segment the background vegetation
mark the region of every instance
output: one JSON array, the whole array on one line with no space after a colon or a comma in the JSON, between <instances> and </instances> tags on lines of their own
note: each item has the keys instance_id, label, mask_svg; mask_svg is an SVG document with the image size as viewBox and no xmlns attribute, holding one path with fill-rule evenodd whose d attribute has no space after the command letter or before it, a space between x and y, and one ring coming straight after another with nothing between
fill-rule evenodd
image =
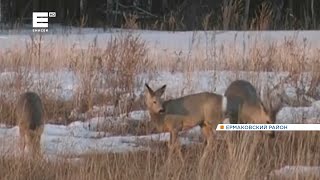
<instances>
[{"instance_id":1,"label":"background vegetation","mask_svg":"<svg viewBox=\"0 0 320 180\"><path fill-rule=\"evenodd\" d=\"M135 97L133 92L135 88L143 87L143 82L137 81L133 78L142 73L152 77L163 71L184 73L187 78L195 71L212 70L220 70L266 72L289 72L293 77L289 79L301 92L317 100L320 98L316 90L320 82L319 63L320 51L309 46L306 40L304 45L290 38L278 44L267 45L262 42L256 42L245 57L240 55L235 47L225 46L215 47L207 55L191 48L187 59L178 54L171 56L164 54L152 56L146 44L137 36L129 34L111 39L104 48L97 47L95 42L81 49L66 47L58 43L52 43L50 48L42 46L41 38L32 37L25 50L17 49L0 50L0 73L13 72L14 76L0 82L0 122L10 126L16 125L14 110L16 96L23 91L31 89L39 93L45 105L46 123L62 124L66 125L73 121L89 119L98 115L93 113L93 106L113 105L116 109L113 113L100 115L117 117L121 114L127 114L131 111L145 109L142 97ZM272 171L287 165L319 166L320 160L319 132L278 132L275 139L262 136L258 133L237 133L220 134L224 138L216 140L203 168L198 172L198 165L203 149L202 145L195 144L183 147L184 163L173 157L172 162L167 162L167 147L158 142L151 142L149 151L122 153L93 153L82 156L70 163L66 158L60 161L43 161L17 158L4 155L0 157L0 179L78 179L207 179L228 179L232 180L263 179L285 179L281 177L276 177ZM31 22L31 14L33 10L49 11L56 10L58 16L53 22L82 27L120 27L133 29L178 30L289 30L297 29L306 30L319 28L319 1L283 0L207 0L197 1L193 0L133 1L92 0L68 1L59 0L55 1L18 1L1 0L2 28L19 28L26 22ZM30 80L30 74L37 73L41 76L49 72L55 72L61 69L75 73L81 80L73 98L66 100L53 98L51 88L58 86L54 81L40 81L36 84ZM138 124L128 124L124 127L103 127L105 131L124 135L129 133L134 134L145 133L145 126ZM301 86L299 76L305 72L312 72L311 85L306 88ZM309 174L301 175L295 174L287 179L319 179L319 174ZM192 86L186 84L187 91L192 92ZM81 119L78 115L83 113L88 116ZM257 88L261 83L252 79ZM212 82L214 87L215 78Z\"/></svg>"},{"instance_id":2,"label":"background vegetation","mask_svg":"<svg viewBox=\"0 0 320 180\"><path fill-rule=\"evenodd\" d=\"M129 24L135 23L139 25L135 28L163 30L292 30L301 29L310 30L319 28L320 8L320 1L312 0L305 1L297 0L203 0L199 1L189 0L134 0L130 1L126 0L71 0L67 1L61 0L54 1L46 0L2 0L0 8L0 21L9 24L9 27L17 27L24 23L31 23L32 15L32 11L57 11L57 17L50 19L50 22L54 22L66 25L73 25L81 27L87 26L94 27L125 27Z\"/></svg>"}]
</instances>

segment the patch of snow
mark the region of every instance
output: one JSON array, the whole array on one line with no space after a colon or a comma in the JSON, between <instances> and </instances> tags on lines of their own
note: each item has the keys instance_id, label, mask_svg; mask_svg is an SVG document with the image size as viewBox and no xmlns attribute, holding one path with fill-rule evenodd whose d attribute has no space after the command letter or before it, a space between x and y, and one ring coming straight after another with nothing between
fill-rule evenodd
<instances>
[{"instance_id":1,"label":"patch of snow","mask_svg":"<svg viewBox=\"0 0 320 180\"><path fill-rule=\"evenodd\" d=\"M320 109L320 101L314 101L313 103L312 101L312 106L318 109Z\"/></svg>"},{"instance_id":2,"label":"patch of snow","mask_svg":"<svg viewBox=\"0 0 320 180\"><path fill-rule=\"evenodd\" d=\"M318 166L286 166L282 168L277 170L273 170L270 174L269 176L273 178L281 178L296 179L297 176L301 178L303 177L306 178L311 178L309 177L316 178L320 178L320 167Z\"/></svg>"},{"instance_id":3,"label":"patch of snow","mask_svg":"<svg viewBox=\"0 0 320 180\"><path fill-rule=\"evenodd\" d=\"M141 110L139 111L133 111L129 113L129 118L133 120L145 120L146 117L149 117L149 115L148 111Z\"/></svg>"},{"instance_id":4,"label":"patch of snow","mask_svg":"<svg viewBox=\"0 0 320 180\"><path fill-rule=\"evenodd\" d=\"M241 53L247 54L251 47L256 45L256 42L262 42L267 45L274 44L278 44L286 39L291 39L302 45L305 38L310 44L310 46L315 48L320 47L319 38L319 31L236 31L195 31L173 32L160 31L140 30L114 29L110 29L107 31L102 31L102 29L82 28L84 29L57 26L57 28L51 28L51 33L44 34L42 37L43 46L52 46L52 42L55 42L61 46L68 47L85 48L95 40L98 47L105 47L107 42L111 40L111 38L129 33L133 33L140 36L140 38L146 42L147 46L151 49L150 53L154 55L161 54L169 54L174 55L179 52L186 56L188 55L191 49L199 51L204 54L207 54L210 49L217 48L222 45L227 46L237 47ZM7 36L1 36L0 41L0 49L17 48L25 48L25 44L31 40L32 31L23 30L16 33L10 33L2 32ZM36 40L37 36L33 34Z\"/></svg>"},{"instance_id":5,"label":"patch of snow","mask_svg":"<svg viewBox=\"0 0 320 180\"><path fill-rule=\"evenodd\" d=\"M64 70L58 70L60 71L50 72L32 73L32 78L33 82L36 82L32 88L38 87L41 83L43 85L41 86L48 85L52 85L47 87L48 89L49 87L51 91L47 90L53 95L53 98L68 100L73 97L74 93L77 89L79 85L79 81L77 76L72 71Z\"/></svg>"},{"instance_id":6,"label":"patch of snow","mask_svg":"<svg viewBox=\"0 0 320 180\"><path fill-rule=\"evenodd\" d=\"M90 130L88 126L89 122L84 122L76 121L67 126L61 125L46 124L41 139L41 144L44 154L49 156L48 158L55 156L66 155L80 155L95 152L123 152L143 150L149 149L150 148L138 142L156 140L163 141L169 141L169 133L163 133L140 136L101 136L101 132L94 131ZM0 142L7 145L0 148L0 154L4 155L16 155L18 148L19 128L16 126L12 128L0 128ZM186 137L179 137L182 144L191 144L190 140ZM99 123L100 121L94 118L90 123L94 124L94 122ZM15 148L15 152L11 150Z\"/></svg>"},{"instance_id":7,"label":"patch of snow","mask_svg":"<svg viewBox=\"0 0 320 180\"><path fill-rule=\"evenodd\" d=\"M87 129L92 131L96 131L100 128L98 127L103 127L109 124L112 124L117 123L116 118L110 117L95 117L93 118L88 120L84 122L79 124L79 126L83 126L87 128Z\"/></svg>"},{"instance_id":8,"label":"patch of snow","mask_svg":"<svg viewBox=\"0 0 320 180\"><path fill-rule=\"evenodd\" d=\"M283 107L279 112L277 115L276 123L283 124L298 124L303 123L314 122L315 119L320 119L320 109L318 105L318 103L313 103L312 106L308 107Z\"/></svg>"},{"instance_id":9,"label":"patch of snow","mask_svg":"<svg viewBox=\"0 0 320 180\"><path fill-rule=\"evenodd\" d=\"M78 155L96 152L125 152L129 151L140 150L144 147L139 147L134 141L133 137L119 136L108 137L96 139L90 138L85 138L70 136L64 137L66 136L48 136L44 138L45 143L41 143L45 146L45 152L57 154L70 155Z\"/></svg>"},{"instance_id":10,"label":"patch of snow","mask_svg":"<svg viewBox=\"0 0 320 180\"><path fill-rule=\"evenodd\" d=\"M71 99L79 86L78 78L73 72L66 70L62 70L51 72L38 72L31 70L27 70L29 71L24 74L29 77L25 77L27 81L31 81L29 90L33 91L37 91L40 87L46 92L53 98L67 100ZM2 87L6 87L10 88L14 83L16 78L19 78L18 73L14 72L5 72L0 73L0 83ZM1 93L6 96L8 99L12 99L16 97L15 91L6 91Z\"/></svg>"}]
</instances>

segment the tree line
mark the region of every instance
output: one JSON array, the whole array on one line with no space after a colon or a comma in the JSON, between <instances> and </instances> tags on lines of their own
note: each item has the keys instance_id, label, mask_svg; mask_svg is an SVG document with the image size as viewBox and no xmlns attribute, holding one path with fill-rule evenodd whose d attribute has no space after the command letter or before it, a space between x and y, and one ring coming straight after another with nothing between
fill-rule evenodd
<instances>
[{"instance_id":1,"label":"tree line","mask_svg":"<svg viewBox=\"0 0 320 180\"><path fill-rule=\"evenodd\" d=\"M0 22L9 24L28 23L31 21L32 11L57 11L57 18L52 21L59 23L70 25L98 27L96 26L111 27L118 27L139 28L163 30L209 30L213 29L220 30L272 30L315 29L319 29L319 17L320 1L310 0L303 1L299 0L66 0L58 0L54 1L46 0L0 0Z\"/></svg>"}]
</instances>

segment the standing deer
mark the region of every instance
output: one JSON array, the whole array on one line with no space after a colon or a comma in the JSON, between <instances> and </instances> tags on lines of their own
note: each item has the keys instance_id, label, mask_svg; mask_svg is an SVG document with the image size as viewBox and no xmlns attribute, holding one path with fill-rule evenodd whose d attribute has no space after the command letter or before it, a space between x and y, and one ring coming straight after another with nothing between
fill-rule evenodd
<instances>
[{"instance_id":1,"label":"standing deer","mask_svg":"<svg viewBox=\"0 0 320 180\"><path fill-rule=\"evenodd\" d=\"M160 132L170 132L170 141L168 145L170 149L175 149L180 147L178 139L178 132L181 131L187 130L199 125L201 127L203 135L205 136L205 143L207 146L212 143L213 139L213 127L215 127L224 120L224 115L227 110L227 98L222 95L217 94L208 92L204 92L185 96L178 98L165 101L161 98L166 89L166 85L164 85L155 91L150 88L148 84L145 84L146 89L145 92L145 102L151 118L151 122L153 130Z\"/></svg>"},{"instance_id":2,"label":"standing deer","mask_svg":"<svg viewBox=\"0 0 320 180\"><path fill-rule=\"evenodd\" d=\"M32 92L28 92L21 94L18 100L16 108L16 115L19 128L20 136L20 149L23 153L27 149L33 155L41 155L41 146L40 142L42 133L44 129L43 112L43 106L42 102L40 98L36 93Z\"/></svg>"}]
</instances>

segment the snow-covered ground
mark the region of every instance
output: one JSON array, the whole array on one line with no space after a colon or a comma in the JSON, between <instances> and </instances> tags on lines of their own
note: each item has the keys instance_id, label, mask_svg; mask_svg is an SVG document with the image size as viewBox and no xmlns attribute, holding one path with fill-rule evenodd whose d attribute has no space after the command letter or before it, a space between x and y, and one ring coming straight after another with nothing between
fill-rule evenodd
<instances>
[{"instance_id":1,"label":"snow-covered ground","mask_svg":"<svg viewBox=\"0 0 320 180\"><path fill-rule=\"evenodd\" d=\"M140 30L108 29L104 31L103 29L95 29L87 28L83 29L75 28L62 28L58 26L51 26L48 33L43 34L41 41L43 47L51 48L54 50L56 46L63 49L65 47L86 48L94 42L97 47L106 47L109 40L116 37L130 33L137 35L144 41L145 41L150 53L154 56L165 56L172 55L176 56L178 53L182 57L190 55L190 52L195 55L209 55L211 50L218 49L222 46L226 48L231 46L233 50L237 49L238 53L244 56L250 51L250 48L259 45L266 47L272 44L275 45L282 44L286 41L292 40L303 47L305 40L308 44L307 48L310 47L315 50L320 47L320 31L197 31L175 32ZM21 49L25 49L26 45L34 39L36 43L40 40L38 34L32 32L31 28L17 32L0 31L0 51L12 48ZM308 52L308 55L312 52Z\"/></svg>"},{"instance_id":2,"label":"snow-covered ground","mask_svg":"<svg viewBox=\"0 0 320 180\"><path fill-rule=\"evenodd\" d=\"M79 155L94 152L122 152L149 149L140 141L156 140L167 141L170 135L166 133L138 136L116 136L103 132L98 132L95 128L107 118L99 117L95 117L84 122L76 121L66 126L60 125L46 124L41 142L44 153L49 156L58 154L71 155ZM215 42L215 45L224 44L231 44L243 49L245 54L251 44L256 41L260 41L266 43L277 43L287 38L294 38L302 42L305 37L314 49L320 47L320 31L304 31L296 32L292 31L260 32L237 32L233 31L223 32L175 32L143 31L136 31L142 39L146 41L152 52L161 54L181 52L186 53L195 46L199 49L206 50L210 49L208 42ZM167 89L164 97L177 97L191 93L203 91L209 91L223 94L230 82L238 78L249 80L256 83L262 89L259 93L263 94L264 87L270 87L280 82L281 78L285 78L289 72L280 72L274 73L258 72L206 71L199 71L197 72L192 72L187 76L181 73L160 72L154 79L150 79L144 74L139 75L137 79L150 83L151 87L155 88L159 87L163 84L167 84ZM62 69L58 71L38 74L30 71L30 77L34 83L32 89L36 87L40 83L49 85L47 90L52 96L68 100L74 96L80 83L76 74L66 69ZM53 42L60 45L67 46L71 46L74 44L80 48L84 48L96 38L98 46L104 46L109 39L119 34L121 30L112 30L105 32L89 29L77 29L65 34L48 34L43 37L43 44L49 46ZM320 118L320 102L315 101L309 107L284 107L279 113L277 119L277 123L297 123L306 122L310 123L315 122ZM1 146L0 150L1 154L12 155L16 153L17 147L18 128L1 126L0 129L0 143L5 145ZM0 52L9 48L25 48L25 42L30 41L32 33L25 31L18 33L0 33ZM0 75L0 84L12 83L16 72L2 72ZM284 90L287 95L292 98L296 97L295 87L290 84L284 84ZM139 120L144 119L142 115L144 111L131 112L132 119ZM304 87L308 88L310 81L310 74L306 73L302 75ZM179 138L183 144L187 144L194 143L194 141L184 136ZM141 96L143 92L143 85L137 85L136 95ZM1 92L3 95L14 98L14 92ZM195 128L188 133L200 134L199 128Z\"/></svg>"},{"instance_id":3,"label":"snow-covered ground","mask_svg":"<svg viewBox=\"0 0 320 180\"><path fill-rule=\"evenodd\" d=\"M77 121L72 123L67 126L49 124L45 125L45 129L41 141L44 152L49 155L55 154L74 155L79 155L94 152L104 152L108 151L115 152L121 152L148 149L148 147L142 145L141 141L154 140L159 140L166 141L170 138L168 133L139 136L134 136L130 135L124 136L112 136L111 134L96 131L97 127L109 121L113 117L95 117L84 122ZM164 72L155 79L149 80L145 79L146 82L150 82L150 86L157 88L163 84L167 84L166 96L177 97L193 92L210 91L223 94L228 85L236 76L235 72L221 71L215 72L209 71L207 72L195 72L191 79L187 79L182 73L177 73L173 74ZM316 123L320 115L320 101L316 101L307 107L284 107L279 113L277 117L277 123L313 123L313 117ZM50 73L46 74L42 74L42 81L54 81L59 84L59 90L50 89L59 93L56 94L70 94L63 97L67 99L71 97L77 86L77 79L72 72L56 72L58 76L53 75ZM272 85L277 84L282 77L286 77L287 73L263 73L241 72L237 74L244 79L256 78L257 82L262 86ZM16 149L18 133L18 127L14 127L8 128L3 125L0 129L0 142L2 141L7 145L1 147L0 151L9 153L13 153L12 149ZM147 115L147 111L135 111L130 113L130 119L137 120L143 120ZM290 84L286 84L285 89L286 93L291 97L295 97L294 88ZM184 136L181 140L183 144L189 144L194 142ZM0 74L0 78L7 78L7 83L11 73L6 72ZM200 134L200 129L196 128L188 133ZM143 91L143 87L137 89L137 95L142 95ZM183 93L182 88L187 86L192 87ZM216 73L216 79L212 78ZM35 81L38 77L34 75ZM95 108L99 110L99 107L95 107Z\"/></svg>"},{"instance_id":4,"label":"snow-covered ground","mask_svg":"<svg viewBox=\"0 0 320 180\"><path fill-rule=\"evenodd\" d=\"M100 132L96 130L98 126L109 122L108 118L100 117L96 117L84 122L76 121L66 126L62 125L46 124L44 130L41 140L42 150L47 157L72 156L78 156L91 153L112 152L123 152L143 150L147 150L149 148L145 144L149 141L169 141L169 133L163 133L139 136L128 135L124 136L112 136L111 134L104 132ZM18 144L19 130L17 126L8 128L2 125L0 129L0 141L3 145L0 149L0 154L6 156L19 155ZM144 115L145 111L137 111L130 114L130 118L135 118ZM186 136L180 138L181 144L189 144L194 141ZM200 132L198 127L188 133Z\"/></svg>"}]
</instances>

